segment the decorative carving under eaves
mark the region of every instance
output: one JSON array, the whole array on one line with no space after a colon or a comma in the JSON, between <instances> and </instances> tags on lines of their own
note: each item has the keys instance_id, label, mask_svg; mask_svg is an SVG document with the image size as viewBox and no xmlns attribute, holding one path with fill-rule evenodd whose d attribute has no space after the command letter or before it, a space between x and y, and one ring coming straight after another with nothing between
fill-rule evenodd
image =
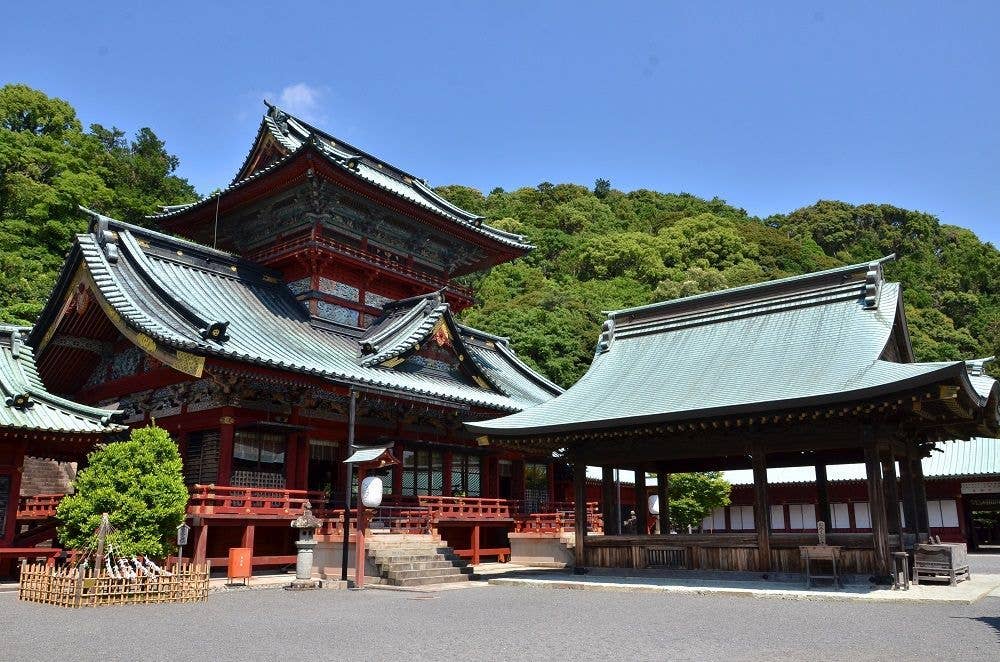
<instances>
[{"instance_id":1,"label":"decorative carving under eaves","mask_svg":"<svg viewBox=\"0 0 1000 662\"><path fill-rule=\"evenodd\" d=\"M307 418L342 421L346 421L348 414L348 398L321 391L312 391L309 395L301 398L300 415Z\"/></svg>"},{"instance_id":2,"label":"decorative carving under eaves","mask_svg":"<svg viewBox=\"0 0 1000 662\"><path fill-rule=\"evenodd\" d=\"M182 383L156 389L153 391L151 396L148 401L149 411L150 416L154 418L163 418L178 415L182 413L182 407L186 399L188 388L187 383Z\"/></svg>"},{"instance_id":3,"label":"decorative carving under eaves","mask_svg":"<svg viewBox=\"0 0 1000 662\"><path fill-rule=\"evenodd\" d=\"M220 386L211 379L201 379L190 384L187 397L187 412L194 412L208 410L218 408L224 406L224 395Z\"/></svg>"}]
</instances>

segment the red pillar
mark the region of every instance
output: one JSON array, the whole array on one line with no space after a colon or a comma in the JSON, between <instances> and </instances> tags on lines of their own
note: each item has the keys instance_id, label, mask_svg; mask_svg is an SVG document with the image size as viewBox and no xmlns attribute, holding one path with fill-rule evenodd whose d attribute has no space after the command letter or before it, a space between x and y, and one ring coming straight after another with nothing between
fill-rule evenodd
<instances>
[{"instance_id":1,"label":"red pillar","mask_svg":"<svg viewBox=\"0 0 1000 662\"><path fill-rule=\"evenodd\" d=\"M366 474L366 470L364 466L359 465L357 468L358 492L357 501L357 529L355 539L355 560L356 568L355 587L359 589L364 588L365 568L365 531L367 524L367 508L364 507L361 501L361 486Z\"/></svg>"},{"instance_id":2,"label":"red pillar","mask_svg":"<svg viewBox=\"0 0 1000 662\"><path fill-rule=\"evenodd\" d=\"M195 543L192 560L195 565L202 565L205 563L207 551L208 525L203 520L200 525L195 527Z\"/></svg>"},{"instance_id":3,"label":"red pillar","mask_svg":"<svg viewBox=\"0 0 1000 662\"><path fill-rule=\"evenodd\" d=\"M286 444L285 467L285 485L286 489L301 489L298 480L299 439L298 434L293 434L288 436Z\"/></svg>"},{"instance_id":4,"label":"red pillar","mask_svg":"<svg viewBox=\"0 0 1000 662\"><path fill-rule=\"evenodd\" d=\"M245 524L242 539L242 547L251 549L251 558L253 555L254 542L255 532L255 524L248 522Z\"/></svg>"},{"instance_id":5,"label":"red pillar","mask_svg":"<svg viewBox=\"0 0 1000 662\"><path fill-rule=\"evenodd\" d=\"M223 414L220 418L220 436L219 467L218 471L217 484L223 486L227 486L231 484L234 444L234 418L232 414L232 408L223 408Z\"/></svg>"},{"instance_id":6,"label":"red pillar","mask_svg":"<svg viewBox=\"0 0 1000 662\"><path fill-rule=\"evenodd\" d=\"M21 481L23 472L23 462L26 445L23 441L13 445L11 452L11 460L12 470L10 474L10 490L7 511L5 531L0 531L0 540L9 544L16 533L16 515L19 502Z\"/></svg>"}]
</instances>

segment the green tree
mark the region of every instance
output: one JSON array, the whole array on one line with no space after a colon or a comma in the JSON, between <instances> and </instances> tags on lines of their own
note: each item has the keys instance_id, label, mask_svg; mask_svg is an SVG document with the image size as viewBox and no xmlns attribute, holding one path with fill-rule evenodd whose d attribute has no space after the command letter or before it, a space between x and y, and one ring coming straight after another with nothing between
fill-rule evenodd
<instances>
[{"instance_id":1,"label":"green tree","mask_svg":"<svg viewBox=\"0 0 1000 662\"><path fill-rule=\"evenodd\" d=\"M85 133L71 105L64 100L52 98L23 84L11 84L0 87L0 322L30 324L38 314L75 233L85 230L87 222L77 209L82 204L123 220L143 223L145 215L155 212L159 205L193 201L198 198L193 188L184 180L173 174L178 165L178 157L168 154L162 141L149 128L142 128L130 142L121 130L94 125Z\"/></svg>"},{"instance_id":2,"label":"green tree","mask_svg":"<svg viewBox=\"0 0 1000 662\"><path fill-rule=\"evenodd\" d=\"M669 488L671 525L678 530L700 527L704 519L712 513L713 509L729 505L731 486L722 476L721 472L699 472L671 474Z\"/></svg>"},{"instance_id":3,"label":"green tree","mask_svg":"<svg viewBox=\"0 0 1000 662\"><path fill-rule=\"evenodd\" d=\"M188 495L183 479L181 459L176 445L165 430L154 426L133 430L128 441L110 443L88 455L88 464L78 475L74 483L75 493L63 499L57 509L60 539L68 548L85 549L95 546L96 533L102 513L108 512L114 533L110 541L121 555L141 554L161 558L172 552L175 529L184 519Z\"/></svg>"}]
</instances>

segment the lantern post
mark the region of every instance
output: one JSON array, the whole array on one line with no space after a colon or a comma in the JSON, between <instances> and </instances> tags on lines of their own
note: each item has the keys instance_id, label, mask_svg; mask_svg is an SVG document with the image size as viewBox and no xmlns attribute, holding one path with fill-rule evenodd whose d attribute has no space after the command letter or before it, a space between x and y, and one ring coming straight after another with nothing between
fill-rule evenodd
<instances>
[{"instance_id":1,"label":"lantern post","mask_svg":"<svg viewBox=\"0 0 1000 662\"><path fill-rule=\"evenodd\" d=\"M367 475L370 471L384 468L398 463L386 445L373 447L359 448L344 462L355 464L358 469L358 478L357 529L355 535L355 589L359 590L364 588L366 554L365 549L365 534L368 524L369 516L368 509L377 507L381 504L383 488L381 478Z\"/></svg>"}]
</instances>

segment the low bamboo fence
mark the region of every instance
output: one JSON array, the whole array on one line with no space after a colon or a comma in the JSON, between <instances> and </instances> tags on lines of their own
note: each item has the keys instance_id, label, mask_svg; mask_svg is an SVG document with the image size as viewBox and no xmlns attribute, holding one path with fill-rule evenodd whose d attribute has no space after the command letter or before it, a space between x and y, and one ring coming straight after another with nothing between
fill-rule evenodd
<instances>
[{"instance_id":1,"label":"low bamboo fence","mask_svg":"<svg viewBox=\"0 0 1000 662\"><path fill-rule=\"evenodd\" d=\"M186 564L173 568L171 575L141 576L133 578L116 578L103 571L78 567L48 567L44 564L30 564L25 561L21 564L18 594L20 600L66 607L82 607L112 605L193 602L206 601L208 593L210 565Z\"/></svg>"}]
</instances>

